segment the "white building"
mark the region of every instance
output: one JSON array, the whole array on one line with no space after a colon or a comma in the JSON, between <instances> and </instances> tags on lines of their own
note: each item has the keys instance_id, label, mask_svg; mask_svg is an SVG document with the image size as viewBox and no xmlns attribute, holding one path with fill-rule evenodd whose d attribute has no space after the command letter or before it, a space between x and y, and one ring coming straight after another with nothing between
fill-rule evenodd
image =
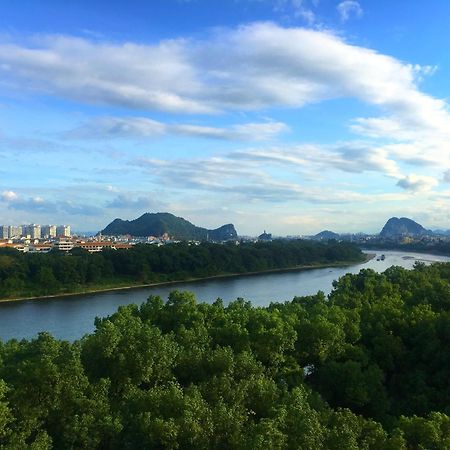
<instances>
[{"instance_id":1,"label":"white building","mask_svg":"<svg viewBox=\"0 0 450 450\"><path fill-rule=\"evenodd\" d=\"M34 244L30 244L28 250L31 253L47 253L51 251L53 247L53 244L49 243L45 244L33 243Z\"/></svg>"},{"instance_id":2,"label":"white building","mask_svg":"<svg viewBox=\"0 0 450 450\"><path fill-rule=\"evenodd\" d=\"M71 229L69 225L61 225L56 228L56 233L57 237L70 237L71 235Z\"/></svg>"},{"instance_id":3,"label":"white building","mask_svg":"<svg viewBox=\"0 0 450 450\"><path fill-rule=\"evenodd\" d=\"M41 237L41 226L36 224L31 224L29 225L22 228L24 228L22 236L29 237L32 239L40 239Z\"/></svg>"},{"instance_id":4,"label":"white building","mask_svg":"<svg viewBox=\"0 0 450 450\"><path fill-rule=\"evenodd\" d=\"M0 226L0 239L8 239L9 237L9 227L5 225L1 225L3 226Z\"/></svg>"},{"instance_id":5,"label":"white building","mask_svg":"<svg viewBox=\"0 0 450 450\"><path fill-rule=\"evenodd\" d=\"M8 228L9 238L19 238L22 236L23 232L22 226L9 226Z\"/></svg>"},{"instance_id":6,"label":"white building","mask_svg":"<svg viewBox=\"0 0 450 450\"><path fill-rule=\"evenodd\" d=\"M74 247L74 243L69 239L62 238L60 239L54 243L54 248L58 249L60 251L70 251Z\"/></svg>"},{"instance_id":7,"label":"white building","mask_svg":"<svg viewBox=\"0 0 450 450\"><path fill-rule=\"evenodd\" d=\"M54 225L46 225L42 227L41 232L42 238L48 239L49 238L55 238L57 235L57 227Z\"/></svg>"}]
</instances>

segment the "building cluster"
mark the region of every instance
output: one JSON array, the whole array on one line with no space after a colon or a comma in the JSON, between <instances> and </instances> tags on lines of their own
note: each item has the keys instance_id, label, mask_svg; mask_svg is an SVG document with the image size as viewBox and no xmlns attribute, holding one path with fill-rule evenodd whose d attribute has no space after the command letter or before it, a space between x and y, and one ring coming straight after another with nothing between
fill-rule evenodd
<instances>
[{"instance_id":1,"label":"building cluster","mask_svg":"<svg viewBox=\"0 0 450 450\"><path fill-rule=\"evenodd\" d=\"M105 248L117 249L122 248L128 248L132 246L124 243L104 239L100 236L89 238L82 238L71 235L71 227L68 225L45 225L31 224L18 226L12 225L6 225L0 226L0 248L12 248L22 252L31 253L46 253L54 249L67 252L77 247L84 249L92 253L101 251Z\"/></svg>"},{"instance_id":2,"label":"building cluster","mask_svg":"<svg viewBox=\"0 0 450 450\"><path fill-rule=\"evenodd\" d=\"M114 250L131 248L133 245L142 244L146 244L163 245L178 242L174 240L166 233L159 237L150 236L143 238L136 238L128 235L124 236L103 236L100 234L90 237L72 236L70 225L45 225L31 224L18 226L12 225L4 225L0 226L0 248L12 248L25 253L46 253L52 250L57 250L66 252L70 252L75 248L80 248L92 253L99 252L106 248Z\"/></svg>"},{"instance_id":3,"label":"building cluster","mask_svg":"<svg viewBox=\"0 0 450 450\"><path fill-rule=\"evenodd\" d=\"M0 225L0 239L50 239L60 237L71 237L71 230L70 225L45 225L31 224L29 225Z\"/></svg>"},{"instance_id":4,"label":"building cluster","mask_svg":"<svg viewBox=\"0 0 450 450\"><path fill-rule=\"evenodd\" d=\"M120 236L103 236L100 234L90 237L72 236L70 225L43 225L31 224L22 226L6 225L0 226L0 248L12 248L25 253L46 253L52 250L57 250L65 252L70 252L75 248L80 248L92 253L100 252L104 249L127 249L138 244L148 244L160 246L179 242L166 233L159 237L151 236L139 238L128 235ZM189 244L199 244L199 242L193 241Z\"/></svg>"},{"instance_id":5,"label":"building cluster","mask_svg":"<svg viewBox=\"0 0 450 450\"><path fill-rule=\"evenodd\" d=\"M0 239L0 248L12 248L24 253L46 253L52 250L57 250L65 252L69 252L76 248L80 248L92 253L99 252L106 248L114 250L121 249L127 249L133 246L131 244L105 239L100 236L86 238L75 236L63 236L63 235L52 237L37 238L33 237L29 234L25 236L14 238Z\"/></svg>"}]
</instances>

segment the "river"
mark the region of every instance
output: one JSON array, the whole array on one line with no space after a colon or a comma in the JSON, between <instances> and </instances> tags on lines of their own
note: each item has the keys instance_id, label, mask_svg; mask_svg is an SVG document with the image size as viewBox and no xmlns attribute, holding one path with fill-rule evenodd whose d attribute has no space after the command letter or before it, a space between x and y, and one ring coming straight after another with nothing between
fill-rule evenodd
<instances>
[{"instance_id":1,"label":"river","mask_svg":"<svg viewBox=\"0 0 450 450\"><path fill-rule=\"evenodd\" d=\"M450 262L450 257L394 251L377 252L377 257L365 263L346 267L313 269L298 271L269 273L229 278L222 278L193 282L134 289L76 296L5 303L0 303L0 339L7 340L13 338L31 338L41 331L47 331L57 338L73 341L94 330L94 318L98 316L103 317L114 313L120 305L135 303L139 304L146 300L149 295L159 295L165 299L172 290L188 290L194 293L199 301L212 302L219 297L226 303L240 297L250 300L253 305L264 306L273 301L282 301L291 300L295 296L309 295L321 290L328 294L332 288L332 282L346 273L357 273L363 268L370 268L380 272L395 264L410 269L417 260L429 263L437 261ZM386 257L384 261L376 259L383 253Z\"/></svg>"}]
</instances>

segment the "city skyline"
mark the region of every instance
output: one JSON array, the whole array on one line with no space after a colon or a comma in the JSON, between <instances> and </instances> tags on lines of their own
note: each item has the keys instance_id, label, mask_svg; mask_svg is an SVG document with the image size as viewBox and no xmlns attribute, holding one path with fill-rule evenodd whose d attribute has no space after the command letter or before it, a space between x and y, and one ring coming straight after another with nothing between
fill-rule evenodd
<instances>
[{"instance_id":1,"label":"city skyline","mask_svg":"<svg viewBox=\"0 0 450 450\"><path fill-rule=\"evenodd\" d=\"M0 240L4 240L21 238L40 239L44 239L60 237L71 237L71 226L66 224L65 225L41 224L32 223L30 224L0 224Z\"/></svg>"},{"instance_id":2,"label":"city skyline","mask_svg":"<svg viewBox=\"0 0 450 450\"><path fill-rule=\"evenodd\" d=\"M197 0L171 0L151 2L81 1L66 6L59 2L5 1L0 24L0 223L69 223L78 231L99 231L115 218L133 219L145 212L166 211L211 229L225 222L233 223L242 235L258 235L264 228L276 235L312 234L326 228L338 232L378 232L389 216L407 216L431 228L450 228L450 167L449 58L445 43L449 33L450 5L443 0L414 2L305 0L243 0L228 2Z\"/></svg>"}]
</instances>

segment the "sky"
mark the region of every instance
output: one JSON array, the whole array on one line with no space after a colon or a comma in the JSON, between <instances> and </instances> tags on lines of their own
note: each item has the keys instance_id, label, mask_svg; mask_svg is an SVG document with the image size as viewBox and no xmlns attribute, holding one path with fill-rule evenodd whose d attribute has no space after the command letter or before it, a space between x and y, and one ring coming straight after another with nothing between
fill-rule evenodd
<instances>
[{"instance_id":1,"label":"sky","mask_svg":"<svg viewBox=\"0 0 450 450\"><path fill-rule=\"evenodd\" d=\"M450 2L446 0L205 0L102 1L96 0L0 0L0 224L46 223L69 224L78 231L99 231L115 218L133 219L146 212L169 212L211 229L232 222L240 235L256 235L265 230L276 235L303 235L329 229L339 232L378 232L390 216L407 216L430 228L450 228L450 51Z\"/></svg>"}]
</instances>

